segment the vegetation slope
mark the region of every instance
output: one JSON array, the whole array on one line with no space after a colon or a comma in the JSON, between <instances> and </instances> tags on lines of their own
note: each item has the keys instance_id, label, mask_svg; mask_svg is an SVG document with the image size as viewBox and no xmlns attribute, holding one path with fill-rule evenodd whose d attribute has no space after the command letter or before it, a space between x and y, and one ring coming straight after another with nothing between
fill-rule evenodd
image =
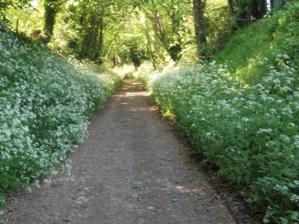
<instances>
[{"instance_id":1,"label":"vegetation slope","mask_svg":"<svg viewBox=\"0 0 299 224\"><path fill-rule=\"evenodd\" d=\"M66 59L55 54L45 47L8 31L5 26L0 26L0 208L5 204L3 194L9 189L26 186L54 172L57 165L65 161L66 157L72 150L74 145L82 141L86 136L89 116L102 105L106 99L119 84L120 77L94 65L75 62L70 63Z\"/></svg>"},{"instance_id":2,"label":"vegetation slope","mask_svg":"<svg viewBox=\"0 0 299 224\"><path fill-rule=\"evenodd\" d=\"M195 66L180 66L143 77L148 81L153 97L162 110L174 114L178 126L194 143L197 147L198 152L202 154L205 164L211 164L217 167L218 172L226 181L239 188L240 192L247 201L263 218L265 223L299 223L299 86L298 62L299 36L299 2L291 1L284 9L235 33L231 40L217 56L213 62Z\"/></svg>"}]
</instances>

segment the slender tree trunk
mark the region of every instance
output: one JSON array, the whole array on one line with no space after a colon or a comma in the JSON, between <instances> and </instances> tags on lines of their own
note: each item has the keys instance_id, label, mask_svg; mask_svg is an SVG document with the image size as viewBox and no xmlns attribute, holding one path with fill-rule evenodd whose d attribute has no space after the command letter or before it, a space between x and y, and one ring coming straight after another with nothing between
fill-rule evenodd
<instances>
[{"instance_id":1,"label":"slender tree trunk","mask_svg":"<svg viewBox=\"0 0 299 224\"><path fill-rule=\"evenodd\" d=\"M169 56L170 56L172 60L177 61L179 60L181 51L182 51L182 47L181 47L180 43L177 44L173 46L171 45L171 41L168 36L164 28L162 22L161 24L161 19L159 13L155 12L153 12L151 16L148 12L147 15L150 20L151 20L153 28L157 37L161 42L164 48L167 52ZM174 35L177 35L177 33L174 33ZM179 38L178 41L180 42Z\"/></svg>"},{"instance_id":2,"label":"slender tree trunk","mask_svg":"<svg viewBox=\"0 0 299 224\"><path fill-rule=\"evenodd\" d=\"M51 40L53 33L55 24L56 16L58 12L58 4L57 0L45 0L44 5L45 10L44 21L44 30L46 37L46 42L48 42Z\"/></svg>"},{"instance_id":3,"label":"slender tree trunk","mask_svg":"<svg viewBox=\"0 0 299 224\"><path fill-rule=\"evenodd\" d=\"M19 33L19 19L17 19L16 24L16 32Z\"/></svg>"},{"instance_id":4,"label":"slender tree trunk","mask_svg":"<svg viewBox=\"0 0 299 224\"><path fill-rule=\"evenodd\" d=\"M146 32L145 30L147 41L147 47L150 54L152 60L152 64L155 70L157 68L156 63L155 57L152 49L152 43L149 31L150 30L149 27L147 19L146 20Z\"/></svg>"},{"instance_id":5,"label":"slender tree trunk","mask_svg":"<svg viewBox=\"0 0 299 224\"><path fill-rule=\"evenodd\" d=\"M251 13L252 15L255 19L259 19L263 18L263 17L267 12L267 5L266 0L253 0L251 8L252 9Z\"/></svg>"},{"instance_id":6,"label":"slender tree trunk","mask_svg":"<svg viewBox=\"0 0 299 224\"><path fill-rule=\"evenodd\" d=\"M260 15L262 16L260 18L264 17L265 14L266 16L267 10L267 1L265 0L260 0L261 8L260 12L261 11Z\"/></svg>"},{"instance_id":7,"label":"slender tree trunk","mask_svg":"<svg viewBox=\"0 0 299 224\"><path fill-rule=\"evenodd\" d=\"M199 59L204 59L207 57L206 48L206 36L205 32L206 26L204 19L204 12L206 4L206 0L193 0L193 11L195 30L196 38L197 50Z\"/></svg>"},{"instance_id":8,"label":"slender tree trunk","mask_svg":"<svg viewBox=\"0 0 299 224\"><path fill-rule=\"evenodd\" d=\"M95 62L101 63L101 58L103 46L104 32L104 23L103 18L102 16L98 18L96 17L98 16L94 15L88 26L87 30L84 32L86 33L84 37L81 45L81 49L79 55L80 58L87 58Z\"/></svg>"},{"instance_id":9,"label":"slender tree trunk","mask_svg":"<svg viewBox=\"0 0 299 224\"><path fill-rule=\"evenodd\" d=\"M99 32L98 36L99 34L98 43L98 59L97 59L99 63L102 63L102 54L104 46L104 19L102 15L99 20Z\"/></svg>"}]
</instances>

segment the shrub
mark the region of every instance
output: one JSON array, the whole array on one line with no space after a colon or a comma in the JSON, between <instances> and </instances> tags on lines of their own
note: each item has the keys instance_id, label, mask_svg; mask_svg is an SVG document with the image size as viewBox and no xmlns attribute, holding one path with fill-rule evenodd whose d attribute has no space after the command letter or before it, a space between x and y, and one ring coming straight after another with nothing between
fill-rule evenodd
<instances>
[{"instance_id":1,"label":"shrub","mask_svg":"<svg viewBox=\"0 0 299 224\"><path fill-rule=\"evenodd\" d=\"M238 33L218 57L216 62L190 67L179 67L165 70L159 73L153 73L147 78L153 97L163 112L170 112L174 114L178 126L196 146L198 150L209 163L213 163L218 169L219 174L227 181L238 187L249 204L263 215L265 223L299 223L299 136L299 98L298 51L296 39L298 40L298 13L298 3L294 2L284 10L258 24L254 24ZM258 37L266 37L261 41L255 42L245 38L249 32L249 37L254 36L259 31ZM271 45L270 50L263 50ZM254 32L255 27L261 27Z\"/></svg>"},{"instance_id":2,"label":"shrub","mask_svg":"<svg viewBox=\"0 0 299 224\"><path fill-rule=\"evenodd\" d=\"M65 160L66 156L71 152L74 144L78 144L86 137L88 122L90 115L101 106L119 82L120 77L103 69L99 70L95 65L78 63L74 61L70 64L63 58L53 54L49 49L18 38L3 27L0 31L0 193L12 188L23 187L44 176ZM0 197L0 206L4 205L1 195Z\"/></svg>"},{"instance_id":3,"label":"shrub","mask_svg":"<svg viewBox=\"0 0 299 224\"><path fill-rule=\"evenodd\" d=\"M230 78L230 73L224 68L213 63L203 66L178 68L155 75L150 84L154 98L163 111L171 111L176 117L176 122L183 132L194 141L200 151L207 160L217 165L220 175L226 180L242 188L249 188L249 192L246 196L252 204L265 212L268 206L276 209L274 215L283 217L290 212L295 212L298 208L298 183L299 157L298 133L299 121L299 79L297 70L286 64L280 64L278 68L271 67L268 74L264 76L259 82L251 86L243 86ZM279 61L287 55L278 55L277 60ZM281 189L287 188L287 193Z\"/></svg>"}]
</instances>

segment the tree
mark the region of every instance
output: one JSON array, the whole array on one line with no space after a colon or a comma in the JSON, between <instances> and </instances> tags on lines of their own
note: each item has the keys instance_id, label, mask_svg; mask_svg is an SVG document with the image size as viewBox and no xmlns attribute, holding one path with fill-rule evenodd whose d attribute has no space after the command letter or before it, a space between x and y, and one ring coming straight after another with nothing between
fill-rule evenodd
<instances>
[{"instance_id":1,"label":"tree","mask_svg":"<svg viewBox=\"0 0 299 224\"><path fill-rule=\"evenodd\" d=\"M204 18L204 13L206 6L206 0L193 0L193 12L194 18L195 32L198 56L200 59L204 59L207 57L206 48L206 42L207 42L206 38L206 34L205 30L206 28L206 24Z\"/></svg>"},{"instance_id":2,"label":"tree","mask_svg":"<svg viewBox=\"0 0 299 224\"><path fill-rule=\"evenodd\" d=\"M88 59L98 63L101 63L103 59L105 48L105 36L107 32L112 33L115 31L110 28L117 24L121 23L121 21L126 19L125 15L127 12L125 3L120 0L78 0L77 2L69 1L63 10L64 14L63 18L61 22L66 23L67 28L71 30L72 35L68 41L70 47L79 59ZM123 29L123 27L119 27L119 29Z\"/></svg>"},{"instance_id":3,"label":"tree","mask_svg":"<svg viewBox=\"0 0 299 224\"><path fill-rule=\"evenodd\" d=\"M99 14L98 16L96 12L92 13L89 18L85 21L87 26L85 27L86 29L82 38L82 40L79 51L79 57L82 58L87 58L94 61L101 62L100 58L103 46L104 30L104 23L103 16Z\"/></svg>"},{"instance_id":4,"label":"tree","mask_svg":"<svg viewBox=\"0 0 299 224\"><path fill-rule=\"evenodd\" d=\"M188 28L184 25L184 21L185 17L189 12L189 0L164 0L142 1L138 1L134 0L134 4L142 10L150 22L153 30L154 30L156 38L159 40L163 47L167 52L172 60L177 61L180 59L181 53L183 48L185 44L183 36Z\"/></svg>"},{"instance_id":5,"label":"tree","mask_svg":"<svg viewBox=\"0 0 299 224\"><path fill-rule=\"evenodd\" d=\"M46 38L46 42L48 42L50 41L53 34L55 24L56 16L58 12L60 3L58 0L45 0L44 3L45 12L44 17L44 30Z\"/></svg>"},{"instance_id":6,"label":"tree","mask_svg":"<svg viewBox=\"0 0 299 224\"><path fill-rule=\"evenodd\" d=\"M251 13L252 17L256 19L260 19L264 17L263 16L267 13L267 1L265 0L252 0L251 5Z\"/></svg>"},{"instance_id":7,"label":"tree","mask_svg":"<svg viewBox=\"0 0 299 224\"><path fill-rule=\"evenodd\" d=\"M10 7L16 8L18 7L22 7L26 5L29 1L30 0L1 0L0 3L0 16L4 14L4 11Z\"/></svg>"},{"instance_id":8,"label":"tree","mask_svg":"<svg viewBox=\"0 0 299 224\"><path fill-rule=\"evenodd\" d=\"M235 20L235 24L233 26L233 30L235 30L239 28L239 27L243 27L251 22L261 18L266 14L267 10L267 1L265 0L228 0L228 3L231 14Z\"/></svg>"}]
</instances>

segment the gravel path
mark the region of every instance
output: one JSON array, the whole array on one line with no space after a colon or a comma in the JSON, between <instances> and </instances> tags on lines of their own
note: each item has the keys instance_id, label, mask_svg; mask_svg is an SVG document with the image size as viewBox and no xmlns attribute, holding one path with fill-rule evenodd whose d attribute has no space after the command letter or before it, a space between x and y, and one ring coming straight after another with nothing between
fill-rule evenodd
<instances>
[{"instance_id":1,"label":"gravel path","mask_svg":"<svg viewBox=\"0 0 299 224\"><path fill-rule=\"evenodd\" d=\"M70 173L61 173L48 185L44 185L30 193L24 190L11 193L8 200L8 207L4 216L0 219L0 223L19 224L62 224L66 223L77 224L231 224L235 223L232 217L204 176L198 169L190 157L190 150L177 138L174 130L168 123L162 120L149 98L148 93L144 91L141 85L132 81L125 81L124 86L107 104L104 109L97 113L91 121L89 137L74 153L70 158L73 166Z\"/></svg>"}]
</instances>

